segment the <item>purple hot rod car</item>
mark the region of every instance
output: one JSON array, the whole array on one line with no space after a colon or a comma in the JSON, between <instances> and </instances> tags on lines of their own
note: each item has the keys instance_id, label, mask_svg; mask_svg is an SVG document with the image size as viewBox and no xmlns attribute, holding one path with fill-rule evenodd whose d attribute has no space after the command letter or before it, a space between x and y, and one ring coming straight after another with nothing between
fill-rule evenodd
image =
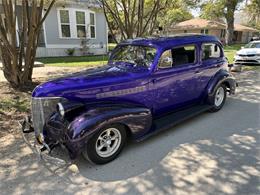
<instances>
[{"instance_id":1,"label":"purple hot rod car","mask_svg":"<svg viewBox=\"0 0 260 195\"><path fill-rule=\"evenodd\" d=\"M147 38L122 41L111 53L109 61L105 66L80 72L47 82L37 87L32 93L32 123L29 130L34 130L38 142L43 145L42 150L46 149L50 151L55 146L59 144L66 146L72 160L81 154L93 163L102 164L109 162L116 158L122 150L127 139L141 140L161 130L166 129L188 118L205 111L215 112L221 109L225 102L227 92L235 94L236 82L228 70L228 63L224 55L222 45L216 37L205 35L178 35L171 37ZM23 128L24 132L28 132L28 128ZM29 121L24 126L28 125Z\"/></svg>"}]
</instances>

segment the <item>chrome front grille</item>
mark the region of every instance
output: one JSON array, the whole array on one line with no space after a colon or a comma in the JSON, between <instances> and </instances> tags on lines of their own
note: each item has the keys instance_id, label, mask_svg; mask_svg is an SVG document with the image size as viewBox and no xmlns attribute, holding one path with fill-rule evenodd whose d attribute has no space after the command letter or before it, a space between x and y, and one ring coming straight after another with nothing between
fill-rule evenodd
<instances>
[{"instance_id":1,"label":"chrome front grille","mask_svg":"<svg viewBox=\"0 0 260 195\"><path fill-rule=\"evenodd\" d=\"M43 128L46 120L56 109L56 104L62 100L62 98L56 97L53 98L32 98L31 105L32 118L33 126L35 130L35 134L37 135L43 131Z\"/></svg>"},{"instance_id":2,"label":"chrome front grille","mask_svg":"<svg viewBox=\"0 0 260 195\"><path fill-rule=\"evenodd\" d=\"M239 54L240 57L255 57L255 54Z\"/></svg>"}]
</instances>

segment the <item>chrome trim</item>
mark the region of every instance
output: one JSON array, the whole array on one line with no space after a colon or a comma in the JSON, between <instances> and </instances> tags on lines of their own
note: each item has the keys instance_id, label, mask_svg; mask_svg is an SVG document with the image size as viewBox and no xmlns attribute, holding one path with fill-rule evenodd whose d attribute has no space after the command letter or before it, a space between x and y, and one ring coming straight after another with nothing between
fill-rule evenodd
<instances>
[{"instance_id":1,"label":"chrome trim","mask_svg":"<svg viewBox=\"0 0 260 195\"><path fill-rule=\"evenodd\" d=\"M50 151L51 151L49 147L46 143L44 143L45 148L46 146L47 145L48 147L48 148L46 152L43 152L42 149L42 145L39 145L36 140L36 139L33 138L33 136L30 136L30 133L22 133L22 136L24 140L27 145L32 151L33 153L37 154L39 160L42 160L47 162L50 163L50 162L55 164L58 165L67 165L71 164L71 162L67 162L63 159L55 157L50 155ZM18 121L18 125L23 129L23 127L22 123ZM31 125L27 123L26 125Z\"/></svg>"},{"instance_id":2,"label":"chrome trim","mask_svg":"<svg viewBox=\"0 0 260 195\"><path fill-rule=\"evenodd\" d=\"M56 105L64 98L58 97L50 97L34 98L34 96L31 100L31 106L32 120L33 126L35 130L35 135L38 136L42 133L44 125L45 125L45 121L52 113L56 111Z\"/></svg>"}]
</instances>

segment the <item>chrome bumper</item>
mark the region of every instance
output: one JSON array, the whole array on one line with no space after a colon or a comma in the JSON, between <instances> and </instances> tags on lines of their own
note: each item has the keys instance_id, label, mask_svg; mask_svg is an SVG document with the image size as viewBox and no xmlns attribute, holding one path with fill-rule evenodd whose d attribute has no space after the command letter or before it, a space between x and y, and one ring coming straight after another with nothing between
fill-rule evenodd
<instances>
[{"instance_id":1,"label":"chrome bumper","mask_svg":"<svg viewBox=\"0 0 260 195\"><path fill-rule=\"evenodd\" d=\"M51 156L51 151L59 144L48 145L44 140L42 134L41 134L38 136L37 137L35 133L32 124L31 119L30 117L26 117L22 122L19 122L19 126L21 127L22 133L23 138L26 144L30 147L33 152L34 153L38 156L40 160L51 161L54 163L63 165L68 164L70 164L70 162L66 162L65 160L55 157Z\"/></svg>"}]
</instances>

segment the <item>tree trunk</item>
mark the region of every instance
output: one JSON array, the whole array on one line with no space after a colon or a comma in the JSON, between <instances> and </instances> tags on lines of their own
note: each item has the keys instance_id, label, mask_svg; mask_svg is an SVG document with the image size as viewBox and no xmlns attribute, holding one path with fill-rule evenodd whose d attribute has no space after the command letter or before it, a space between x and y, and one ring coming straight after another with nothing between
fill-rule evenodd
<instances>
[{"instance_id":1,"label":"tree trunk","mask_svg":"<svg viewBox=\"0 0 260 195\"><path fill-rule=\"evenodd\" d=\"M229 45L233 44L234 27L234 15L227 17L226 16L227 26L226 32L227 30L226 37L226 44Z\"/></svg>"},{"instance_id":2,"label":"tree trunk","mask_svg":"<svg viewBox=\"0 0 260 195\"><path fill-rule=\"evenodd\" d=\"M48 14L50 10L53 6L56 0L52 0L49 5L44 15L42 15L43 10L44 6L44 0L36 1L23 0L21 5L22 11L20 16L16 11L16 6L17 8L16 0L2 0L3 14L6 19L0 18L0 52L2 60L3 66L3 72L6 79L13 87L17 88L21 88L32 81L32 75L40 31L42 25ZM17 40L16 31L16 27L17 17L21 18L21 32L18 31L19 36L19 40Z\"/></svg>"},{"instance_id":3,"label":"tree trunk","mask_svg":"<svg viewBox=\"0 0 260 195\"><path fill-rule=\"evenodd\" d=\"M225 15L227 25L226 32L227 30L226 37L226 44L229 45L233 44L234 27L234 15L236 8L238 4L238 0L228 0L227 2L226 0L226 5L227 11Z\"/></svg>"}]
</instances>

